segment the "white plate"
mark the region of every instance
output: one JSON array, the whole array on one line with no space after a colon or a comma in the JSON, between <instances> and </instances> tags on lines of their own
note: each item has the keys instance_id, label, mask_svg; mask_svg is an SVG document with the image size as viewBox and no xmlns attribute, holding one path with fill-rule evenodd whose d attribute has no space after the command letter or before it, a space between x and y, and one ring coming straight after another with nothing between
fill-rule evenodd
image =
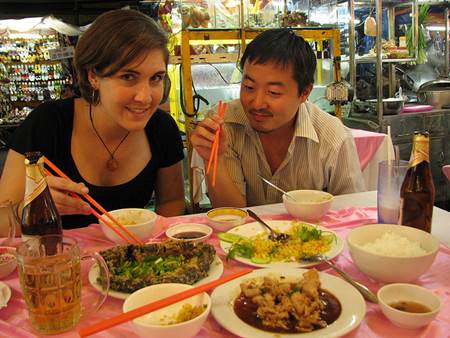
<instances>
[{"instance_id":1,"label":"white plate","mask_svg":"<svg viewBox=\"0 0 450 338\"><path fill-rule=\"evenodd\" d=\"M341 313L337 320L326 327L325 328L306 333L298 333L280 334L261 330L250 325L241 320L234 312L234 302L241 292L240 285L243 281L257 277L261 277L271 275L299 278L302 274L309 270L303 269L270 268L272 269L261 269L255 270L251 273L233 280L216 288L211 295L212 303L212 313L215 319L227 330L241 337L275 338L274 337L304 338L339 337L349 332L359 325L365 315L366 309L365 301L361 295L353 286L341 279L331 275L321 272L319 274L322 288L330 292L337 297L341 305Z\"/></svg>"},{"instance_id":2,"label":"white plate","mask_svg":"<svg viewBox=\"0 0 450 338\"><path fill-rule=\"evenodd\" d=\"M273 262L266 264L258 264L253 262L249 259L237 255L232 259L234 259L245 264L257 267L272 268L289 268L308 267L320 264L322 262ZM238 234L244 237L250 237L262 233L267 233L267 229L257 222L252 222L234 228L228 231L228 233ZM336 237L336 241L333 242L329 251L322 254L331 259L340 254L344 247L344 244L341 238L333 231L327 228L315 225L314 226L321 230L333 233ZM269 220L265 222L274 229L278 230L281 232L285 232L292 227L292 221L271 221ZM226 252L228 252L232 245L232 243L220 241L221 248Z\"/></svg>"},{"instance_id":3,"label":"white plate","mask_svg":"<svg viewBox=\"0 0 450 338\"><path fill-rule=\"evenodd\" d=\"M9 286L5 283L0 281L0 309L4 308L2 307L7 307L7 305L10 299L11 295L11 290Z\"/></svg>"},{"instance_id":4,"label":"white plate","mask_svg":"<svg viewBox=\"0 0 450 338\"><path fill-rule=\"evenodd\" d=\"M204 278L192 285L197 286L218 279L222 275L224 268L223 263L217 255L216 256L211 264L209 272L208 270L208 275ZM90 284L96 289L101 292L104 293L102 286L97 282L97 278L99 275L99 268L95 263L91 268L88 276ZM126 299L131 293L127 293L113 290L109 290L108 295L114 298L122 299Z\"/></svg>"}]
</instances>

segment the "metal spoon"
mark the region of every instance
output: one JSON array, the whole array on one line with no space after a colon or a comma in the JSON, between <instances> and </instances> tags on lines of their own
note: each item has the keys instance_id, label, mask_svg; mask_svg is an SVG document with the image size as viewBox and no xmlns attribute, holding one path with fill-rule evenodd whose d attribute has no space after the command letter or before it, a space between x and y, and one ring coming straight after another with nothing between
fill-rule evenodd
<instances>
[{"instance_id":1,"label":"metal spoon","mask_svg":"<svg viewBox=\"0 0 450 338\"><path fill-rule=\"evenodd\" d=\"M261 224L265 226L270 232L269 239L275 240L278 241L285 241L289 239L289 235L288 235L284 233L277 234L272 228L250 209L247 209L247 211L250 216Z\"/></svg>"},{"instance_id":2,"label":"metal spoon","mask_svg":"<svg viewBox=\"0 0 450 338\"><path fill-rule=\"evenodd\" d=\"M266 183L276 189L283 193L288 198L295 202L297 202L298 201L287 192L277 186L271 182L260 175L258 174L259 177Z\"/></svg>"},{"instance_id":3,"label":"metal spoon","mask_svg":"<svg viewBox=\"0 0 450 338\"><path fill-rule=\"evenodd\" d=\"M350 276L345 272L335 265L335 264L328 260L328 258L322 255L318 254L316 255L306 256L302 256L300 260L306 261L315 262L319 261L324 262L342 276L344 280L348 282L358 290L363 296L366 300L374 303L378 303L378 299L376 295L366 286L356 281Z\"/></svg>"}]
</instances>

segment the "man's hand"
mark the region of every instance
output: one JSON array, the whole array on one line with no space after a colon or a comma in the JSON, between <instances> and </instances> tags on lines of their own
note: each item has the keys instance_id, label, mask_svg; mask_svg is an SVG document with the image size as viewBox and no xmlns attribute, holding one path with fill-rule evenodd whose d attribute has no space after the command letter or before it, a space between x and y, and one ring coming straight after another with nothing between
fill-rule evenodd
<instances>
[{"instance_id":1,"label":"man's hand","mask_svg":"<svg viewBox=\"0 0 450 338\"><path fill-rule=\"evenodd\" d=\"M216 115L213 116L205 118L202 122L200 122L192 133L191 139L191 143L198 153L205 161L209 160L216 132L219 128L223 128L220 134L218 157L225 153L228 143L226 132L223 127L223 120Z\"/></svg>"}]
</instances>

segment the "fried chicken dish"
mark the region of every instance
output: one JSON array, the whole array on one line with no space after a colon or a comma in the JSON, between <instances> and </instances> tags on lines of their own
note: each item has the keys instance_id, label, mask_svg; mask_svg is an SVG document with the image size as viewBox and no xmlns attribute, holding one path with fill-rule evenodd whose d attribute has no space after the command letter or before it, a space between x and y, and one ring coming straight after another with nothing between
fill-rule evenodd
<instances>
[{"instance_id":1,"label":"fried chicken dish","mask_svg":"<svg viewBox=\"0 0 450 338\"><path fill-rule=\"evenodd\" d=\"M334 298L338 305L340 314L340 305L335 297L320 288L319 274L315 269L311 269L303 274L303 278L296 282L283 280L286 278L280 277L265 276L262 280L252 279L241 284L241 294L235 302L235 313L243 320L249 324L273 332L308 332L325 327L329 324L328 316L326 316L327 304L326 294ZM338 314L333 320L337 319Z\"/></svg>"}]
</instances>

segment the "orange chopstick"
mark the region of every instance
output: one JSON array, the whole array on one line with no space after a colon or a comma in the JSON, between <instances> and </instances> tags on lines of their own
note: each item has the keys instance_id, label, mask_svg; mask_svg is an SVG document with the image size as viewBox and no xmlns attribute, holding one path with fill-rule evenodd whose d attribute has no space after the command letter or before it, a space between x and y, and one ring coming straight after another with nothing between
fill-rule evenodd
<instances>
[{"instance_id":1,"label":"orange chopstick","mask_svg":"<svg viewBox=\"0 0 450 338\"><path fill-rule=\"evenodd\" d=\"M83 328L78 331L81 337L85 337L107 329L112 327L134 319L172 304L209 290L227 282L254 271L250 268L245 268L235 273L230 275L202 285L173 295L148 304L111 318L102 321L90 326Z\"/></svg>"},{"instance_id":2,"label":"orange chopstick","mask_svg":"<svg viewBox=\"0 0 450 338\"><path fill-rule=\"evenodd\" d=\"M144 244L140 239L130 232L121 224L110 214L99 204L91 197L87 194L81 194L85 199L91 203L91 208L93 210L92 206L95 206L100 212L104 214L115 224L131 238L140 245ZM69 179L69 177L62 172L56 165L51 162L48 158L44 157L45 164L46 164L56 173L61 177ZM116 230L111 224L105 223L109 226L114 230ZM127 242L131 242L128 239ZM93 214L97 217L98 219L97 215ZM100 220L104 221L103 219Z\"/></svg>"},{"instance_id":3,"label":"orange chopstick","mask_svg":"<svg viewBox=\"0 0 450 338\"><path fill-rule=\"evenodd\" d=\"M218 144L218 140L219 134L218 132L220 128L216 131L214 138L213 143L211 150L207 168L207 174L209 174L211 166L212 162L213 164L215 154L215 150ZM220 116L222 108L222 101L219 101L217 110L217 114Z\"/></svg>"},{"instance_id":4,"label":"orange chopstick","mask_svg":"<svg viewBox=\"0 0 450 338\"><path fill-rule=\"evenodd\" d=\"M210 158L208 163L207 174L209 174L211 163L213 164L213 169L212 186L215 186L216 178L218 152L220 143L220 133L222 129L222 127L220 127L216 132L211 151ZM227 104L220 101L219 102L218 113L219 117L223 119L225 111Z\"/></svg>"},{"instance_id":5,"label":"orange chopstick","mask_svg":"<svg viewBox=\"0 0 450 338\"><path fill-rule=\"evenodd\" d=\"M100 215L95 209L91 208L91 210L95 217L96 217L104 223L109 227L119 236L127 242L131 244L133 243L115 227ZM69 195L80 200L83 200L77 194L73 193L69 193ZM51 172L44 168L45 172L46 172L47 176L53 176L53 174Z\"/></svg>"}]
</instances>

